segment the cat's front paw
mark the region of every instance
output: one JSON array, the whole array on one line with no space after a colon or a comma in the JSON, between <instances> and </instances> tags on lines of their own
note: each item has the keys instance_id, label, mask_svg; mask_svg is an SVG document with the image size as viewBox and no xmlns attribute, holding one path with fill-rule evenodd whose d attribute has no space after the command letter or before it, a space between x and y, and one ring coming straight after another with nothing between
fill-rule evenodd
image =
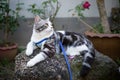
<instances>
[{"instance_id":1,"label":"cat's front paw","mask_svg":"<svg viewBox=\"0 0 120 80\"><path fill-rule=\"evenodd\" d=\"M27 48L26 53L26 55L29 56L33 53L33 50L28 50Z\"/></svg>"},{"instance_id":2,"label":"cat's front paw","mask_svg":"<svg viewBox=\"0 0 120 80\"><path fill-rule=\"evenodd\" d=\"M27 67L31 67L35 65L35 63L32 59L28 62L27 63Z\"/></svg>"}]
</instances>

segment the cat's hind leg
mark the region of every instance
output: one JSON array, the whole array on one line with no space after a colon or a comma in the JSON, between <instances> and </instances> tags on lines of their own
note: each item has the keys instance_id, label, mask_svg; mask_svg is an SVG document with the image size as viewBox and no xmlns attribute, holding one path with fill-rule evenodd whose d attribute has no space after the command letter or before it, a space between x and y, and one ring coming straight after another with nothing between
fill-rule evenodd
<instances>
[{"instance_id":1,"label":"cat's hind leg","mask_svg":"<svg viewBox=\"0 0 120 80\"><path fill-rule=\"evenodd\" d=\"M82 67L80 73L81 78L82 77L86 76L89 72L91 68L91 64L92 64L94 60L95 54L94 50L90 51L92 52L86 51L84 51L83 54L83 58Z\"/></svg>"}]
</instances>

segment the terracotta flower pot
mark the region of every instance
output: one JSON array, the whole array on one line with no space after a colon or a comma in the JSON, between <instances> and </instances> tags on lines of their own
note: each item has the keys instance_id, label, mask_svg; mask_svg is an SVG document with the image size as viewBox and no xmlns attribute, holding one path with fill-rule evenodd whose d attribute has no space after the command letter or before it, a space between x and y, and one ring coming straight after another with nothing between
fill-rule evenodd
<instances>
[{"instance_id":1,"label":"terracotta flower pot","mask_svg":"<svg viewBox=\"0 0 120 80\"><path fill-rule=\"evenodd\" d=\"M96 49L100 52L106 55L107 55L115 60L115 59L120 58L120 34L98 34L88 31L86 31L85 34L88 38L89 39L91 40L95 48Z\"/></svg>"},{"instance_id":2,"label":"terracotta flower pot","mask_svg":"<svg viewBox=\"0 0 120 80\"><path fill-rule=\"evenodd\" d=\"M17 44L14 44L14 45L6 47L0 47L0 61L5 59L9 61L13 60L15 57L17 53L17 48L18 50Z\"/></svg>"}]
</instances>

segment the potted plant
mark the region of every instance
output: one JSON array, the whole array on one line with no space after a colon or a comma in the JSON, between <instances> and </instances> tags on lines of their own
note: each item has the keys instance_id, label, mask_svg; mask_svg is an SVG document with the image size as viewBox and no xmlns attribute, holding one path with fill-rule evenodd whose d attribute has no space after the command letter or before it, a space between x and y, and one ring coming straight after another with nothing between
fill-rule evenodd
<instances>
[{"instance_id":1,"label":"potted plant","mask_svg":"<svg viewBox=\"0 0 120 80\"><path fill-rule=\"evenodd\" d=\"M13 42L12 43L9 39L9 36L15 32L19 25L18 20L18 19L20 16L19 17L19 13L21 9L21 7L19 6L24 5L20 3L16 4L16 9L14 10L11 9L9 5L10 1L11 0L1 0L0 3L0 30L3 31L4 35L3 40L0 41L0 60L6 59L8 60L12 60L15 56L17 52L17 44Z\"/></svg>"},{"instance_id":2,"label":"potted plant","mask_svg":"<svg viewBox=\"0 0 120 80\"><path fill-rule=\"evenodd\" d=\"M93 43L96 49L104 54L108 55L109 56L114 59L119 58L120 54L119 55L120 50L119 52L120 44L119 46L120 42L120 34L113 34L111 30L110 24L109 24L107 15L106 13L104 0L96 0L97 6L98 6L98 10L100 15L100 17L99 17L101 22L100 25L95 27L91 26L88 24L81 18L83 15L82 11L86 10L84 9L89 9L90 5L91 4L87 1L80 4L75 7L75 11L80 18L79 19L81 22L90 28L90 30L85 32L85 34ZM99 31L102 30L101 32L103 33L100 33Z\"/></svg>"},{"instance_id":3,"label":"potted plant","mask_svg":"<svg viewBox=\"0 0 120 80\"><path fill-rule=\"evenodd\" d=\"M117 7L113 7L111 10L111 21L112 23L111 30L115 33L119 32L120 34L120 0L118 0L119 2L119 6Z\"/></svg>"}]
</instances>

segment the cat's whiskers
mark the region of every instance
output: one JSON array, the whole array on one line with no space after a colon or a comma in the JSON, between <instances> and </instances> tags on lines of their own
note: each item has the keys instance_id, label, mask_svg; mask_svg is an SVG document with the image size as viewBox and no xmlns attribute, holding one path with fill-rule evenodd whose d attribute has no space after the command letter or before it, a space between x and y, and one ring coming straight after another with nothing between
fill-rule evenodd
<instances>
[{"instance_id":1,"label":"cat's whiskers","mask_svg":"<svg viewBox=\"0 0 120 80\"><path fill-rule=\"evenodd\" d=\"M33 66L39 62L44 60L48 57L50 57L54 56L55 53L61 53L59 42L61 41L63 46L64 47L66 52L68 56L70 56L71 59L75 57L73 56L79 55L81 57L82 55L82 67L80 73L81 76L85 76L87 73L88 75L88 73L91 68L91 64L92 64L94 60L95 54L94 48L92 44L85 36L78 33L72 32L68 32L62 31L54 32L54 30L52 24L49 20L50 19L44 20L42 20L38 15L35 19L35 23L33 29L33 33L30 41L27 46L26 55L28 55L28 56L32 54L35 46L37 46L36 43L42 43L40 44L41 52L38 54L27 63L28 68ZM36 30L37 28L38 30L38 31Z\"/></svg>"},{"instance_id":2,"label":"cat's whiskers","mask_svg":"<svg viewBox=\"0 0 120 80\"><path fill-rule=\"evenodd\" d=\"M42 32L39 34L35 31L34 30L32 35L33 35L31 38L32 41L37 42L45 38L49 38L52 34L53 36L53 31L46 32Z\"/></svg>"}]
</instances>

